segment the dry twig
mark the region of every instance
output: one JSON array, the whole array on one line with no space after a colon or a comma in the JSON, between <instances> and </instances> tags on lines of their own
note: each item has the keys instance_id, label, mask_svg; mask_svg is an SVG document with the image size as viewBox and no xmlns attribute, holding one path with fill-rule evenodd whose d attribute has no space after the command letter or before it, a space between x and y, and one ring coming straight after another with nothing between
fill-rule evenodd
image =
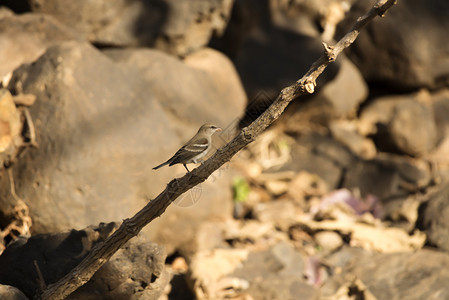
<instances>
[{"instance_id":1,"label":"dry twig","mask_svg":"<svg viewBox=\"0 0 449 300\"><path fill-rule=\"evenodd\" d=\"M377 16L383 16L390 7L395 4L397 0L379 0L370 11L358 19L350 31L333 47L323 43L325 53L313 64L308 72L299 80L290 86L283 89L277 98L269 108L252 123L247 127L243 128L237 136L218 151L202 165L181 178L172 180L163 191L132 218L125 219L119 228L103 243L97 245L92 250L78 266L56 283L49 285L40 297L47 300L62 299L69 295L79 287L87 282L102 265L107 262L114 253L118 250L130 239L135 236L149 223L164 212L171 202L187 191L205 180L216 170L231 159L234 155L251 142L279 117L290 102L299 96L314 92L317 78L325 69L329 63L333 62L344 49L352 44L364 26Z\"/></svg>"}]
</instances>

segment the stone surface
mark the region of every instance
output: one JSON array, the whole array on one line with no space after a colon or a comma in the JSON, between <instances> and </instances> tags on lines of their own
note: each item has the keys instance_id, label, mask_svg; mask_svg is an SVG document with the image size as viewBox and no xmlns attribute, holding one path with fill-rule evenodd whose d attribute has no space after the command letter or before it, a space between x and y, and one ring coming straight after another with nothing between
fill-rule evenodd
<instances>
[{"instance_id":1,"label":"stone surface","mask_svg":"<svg viewBox=\"0 0 449 300\"><path fill-rule=\"evenodd\" d=\"M43 14L33 14L27 13L22 15L7 15L0 18L0 78L1 80L11 72L22 64L32 62L45 52L48 47L67 40L79 40L83 39L78 34L68 27L59 22L51 16Z\"/></svg>"},{"instance_id":2,"label":"stone surface","mask_svg":"<svg viewBox=\"0 0 449 300\"><path fill-rule=\"evenodd\" d=\"M438 137L438 141L440 141L448 137L449 137L449 121L448 117L449 113L449 89L442 89L432 94L431 93L432 100L431 100L435 121L437 128Z\"/></svg>"},{"instance_id":3,"label":"stone surface","mask_svg":"<svg viewBox=\"0 0 449 300\"><path fill-rule=\"evenodd\" d=\"M250 295L254 299L299 299L315 299L317 292L314 287L307 284L304 278L304 272L305 264L304 259L300 253L295 250L292 246L286 243L280 243L264 251L253 252L249 254L247 260L242 263L241 267L236 270L230 275L247 280L250 284L245 293Z\"/></svg>"},{"instance_id":4,"label":"stone surface","mask_svg":"<svg viewBox=\"0 0 449 300\"><path fill-rule=\"evenodd\" d=\"M438 141L443 134L445 123L441 121L444 110L439 113L434 113L435 109L433 95L425 91L420 92L406 95L392 96L387 96L376 99L363 108L358 123L359 130L362 134L371 136L379 150L388 152L399 153L404 153L413 156L425 155L435 148ZM437 96L434 99L442 98Z\"/></svg>"},{"instance_id":5,"label":"stone surface","mask_svg":"<svg viewBox=\"0 0 449 300\"><path fill-rule=\"evenodd\" d=\"M323 250L332 252L333 251L337 250L339 248L343 245L343 241L341 237L338 233L331 231L320 231L320 232L315 233L314 238L316 242Z\"/></svg>"},{"instance_id":6,"label":"stone surface","mask_svg":"<svg viewBox=\"0 0 449 300\"><path fill-rule=\"evenodd\" d=\"M34 0L29 3L34 12L40 12L54 16L61 22L76 30L92 43L110 46L146 46L155 47L161 50L178 55L186 55L207 45L213 33L223 31L227 23L232 6L233 0L219 0L205 1L197 0L188 2L173 0L135 1L120 0L108 1L93 1L83 0L74 2L66 1L40 0Z\"/></svg>"},{"instance_id":7,"label":"stone surface","mask_svg":"<svg viewBox=\"0 0 449 300\"><path fill-rule=\"evenodd\" d=\"M355 154L360 157L366 159L370 159L376 157L376 148L372 140L362 136L358 131L355 123L341 120L335 120L330 123L329 129L335 140L336 140L343 144Z\"/></svg>"},{"instance_id":8,"label":"stone surface","mask_svg":"<svg viewBox=\"0 0 449 300\"><path fill-rule=\"evenodd\" d=\"M0 297L1 299L10 300L27 300L30 299L26 297L21 291L16 288L12 286L4 285L0 284Z\"/></svg>"},{"instance_id":9,"label":"stone surface","mask_svg":"<svg viewBox=\"0 0 449 300\"><path fill-rule=\"evenodd\" d=\"M393 141L398 148L405 153L414 156L422 155L430 152L435 147L437 140L437 131L432 108L418 102L407 101L400 104L396 107L393 115L388 127L390 133Z\"/></svg>"},{"instance_id":10,"label":"stone surface","mask_svg":"<svg viewBox=\"0 0 449 300\"><path fill-rule=\"evenodd\" d=\"M432 245L449 253L449 205L447 200L449 196L449 188L442 184L443 188L438 191L430 195L428 200L423 206L423 208L420 213L421 226L428 236L428 242Z\"/></svg>"},{"instance_id":11,"label":"stone surface","mask_svg":"<svg viewBox=\"0 0 449 300\"><path fill-rule=\"evenodd\" d=\"M77 228L104 221L121 220L138 211L146 202L145 197L155 197L170 179L186 173L182 165L153 172L152 167L168 158L206 122L215 122L223 128L242 113L244 95L234 73L228 74L229 83L223 82L224 91L205 68L191 67L174 58L154 50L132 50L122 55L139 58L138 64L150 67L142 74L142 67L136 67L137 62L115 62L88 44L68 42L52 47L32 65L25 65L16 71L10 85L11 90L20 85L25 92L35 94L38 98L29 110L35 123L38 147L26 153L14 168L16 187L24 201L29 205L35 233ZM213 197L202 202L205 211L195 214L193 210L188 213L189 224L192 217L203 218L224 217L228 213L230 193L218 193L215 184L210 184L208 192L202 193ZM0 201L5 214L14 209L7 204L10 196L7 176L2 176ZM221 59L220 72L232 69L223 57L215 53L210 55ZM228 101L227 95L234 96L241 95Z\"/></svg>"},{"instance_id":12,"label":"stone surface","mask_svg":"<svg viewBox=\"0 0 449 300\"><path fill-rule=\"evenodd\" d=\"M353 253L343 271L339 276L334 276L333 279L322 288L322 296L327 296L332 295L331 291L335 291L335 287L341 286L346 281L355 276L362 281L368 290L378 299L390 299L394 300L405 299L415 300L422 299L447 299L449 296L449 289L447 285L449 281L449 254L429 250L418 250L420 251L409 253L393 253L389 254L361 253ZM334 288L330 287L334 284Z\"/></svg>"},{"instance_id":13,"label":"stone surface","mask_svg":"<svg viewBox=\"0 0 449 300\"><path fill-rule=\"evenodd\" d=\"M201 120L215 123L223 128L233 124L242 114L246 97L235 69L227 58L217 51L210 49L203 49L187 57L182 61L178 60L159 51L148 49L122 49L102 51L106 55L123 67L135 69L145 82L150 85L152 92L159 101L160 105L166 110L173 123L187 119L191 122L199 117ZM196 123L191 129L197 131L197 126L202 125Z\"/></svg>"},{"instance_id":14,"label":"stone surface","mask_svg":"<svg viewBox=\"0 0 449 300\"><path fill-rule=\"evenodd\" d=\"M165 263L166 255L164 247L158 245L150 242L142 236L138 236L115 253L113 257L93 276L91 280L65 299L75 300L96 299L136 300L141 299L159 299L171 279L171 275L165 267Z\"/></svg>"},{"instance_id":15,"label":"stone surface","mask_svg":"<svg viewBox=\"0 0 449 300\"><path fill-rule=\"evenodd\" d=\"M0 282L20 288L30 299L39 291L39 283L37 279L35 263L36 262L43 277L45 284L50 284L55 282L70 271L74 267L86 256L95 244L102 242L119 226L115 223L110 223L89 227L79 231L75 230L68 232L35 235L24 241L20 240L10 245L0 257L2 267L0 271ZM149 299L158 299L168 281L169 276L164 266L166 254L164 248L148 241L142 237L132 240L122 249L117 252L92 278L86 285L72 295L67 299L127 299L137 299L135 295L144 295ZM86 293L91 295L86 298ZM97 297L92 298L92 293Z\"/></svg>"},{"instance_id":16,"label":"stone surface","mask_svg":"<svg viewBox=\"0 0 449 300\"><path fill-rule=\"evenodd\" d=\"M313 61L321 55L322 51L321 40L316 36L296 32L277 24L273 22L270 13L270 0L244 0L235 2L230 21L222 37L215 39L210 45L229 56L235 65L240 76L248 96L248 102L245 120L240 123L241 127L245 126L267 108L277 96L281 89L291 84L300 78L308 69ZM318 86L321 87L327 82L334 78L339 69L339 63L329 65L325 73L318 78Z\"/></svg>"},{"instance_id":17,"label":"stone surface","mask_svg":"<svg viewBox=\"0 0 449 300\"><path fill-rule=\"evenodd\" d=\"M342 145L331 138L327 136L316 133L311 133L300 136L292 147L291 154L291 162L283 166L280 170L292 170L297 172L306 171L312 174L315 174L322 178L327 184L328 188L332 190L338 187L343 176L342 167L350 166L355 158L352 153Z\"/></svg>"},{"instance_id":18,"label":"stone surface","mask_svg":"<svg viewBox=\"0 0 449 300\"><path fill-rule=\"evenodd\" d=\"M322 89L318 95L318 97L323 97L331 106L336 116L352 116L356 114L360 104L364 102L368 95L368 88L360 72L350 60L343 55L337 59L340 61L340 67L335 78L326 84Z\"/></svg>"},{"instance_id":19,"label":"stone surface","mask_svg":"<svg viewBox=\"0 0 449 300\"><path fill-rule=\"evenodd\" d=\"M428 167L424 164L417 163L405 157L389 155L383 155L371 160L361 160L349 167L345 174L343 182L343 186L349 188L357 188L360 192L362 196L372 194L384 200L397 197L405 196L421 188L428 186L432 180L432 176Z\"/></svg>"},{"instance_id":20,"label":"stone surface","mask_svg":"<svg viewBox=\"0 0 449 300\"><path fill-rule=\"evenodd\" d=\"M449 77L449 64L446 39L447 33L445 28L449 27L449 20L447 16L449 12L449 3L445 0L434 0L428 1L411 0L400 2L389 10L386 18L378 18L372 21L348 50L349 56L361 70L367 80L371 82L380 82L385 86L395 90L406 89L414 89L422 87L434 88L438 86L447 85ZM369 10L372 5L369 1L359 0L352 7L345 21L340 24L339 36L347 32L357 18Z\"/></svg>"},{"instance_id":21,"label":"stone surface","mask_svg":"<svg viewBox=\"0 0 449 300\"><path fill-rule=\"evenodd\" d=\"M279 227L284 229L289 227L293 223L296 218L297 220L298 213L292 201L284 200L278 200L276 201L271 201L267 203L260 203L254 206L252 212L254 217L258 220L263 223L271 223Z\"/></svg>"}]
</instances>

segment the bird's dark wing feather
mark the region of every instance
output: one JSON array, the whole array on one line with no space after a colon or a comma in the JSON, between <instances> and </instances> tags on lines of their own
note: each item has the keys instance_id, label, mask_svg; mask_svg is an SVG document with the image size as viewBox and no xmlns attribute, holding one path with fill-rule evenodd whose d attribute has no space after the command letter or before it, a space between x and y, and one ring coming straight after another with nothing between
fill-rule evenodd
<instances>
[{"instance_id":1,"label":"bird's dark wing feather","mask_svg":"<svg viewBox=\"0 0 449 300\"><path fill-rule=\"evenodd\" d=\"M171 158L170 166L179 163L185 163L189 162L195 157L207 149L209 145L207 138L201 138L201 139L190 141L180 149L176 152L172 159Z\"/></svg>"}]
</instances>

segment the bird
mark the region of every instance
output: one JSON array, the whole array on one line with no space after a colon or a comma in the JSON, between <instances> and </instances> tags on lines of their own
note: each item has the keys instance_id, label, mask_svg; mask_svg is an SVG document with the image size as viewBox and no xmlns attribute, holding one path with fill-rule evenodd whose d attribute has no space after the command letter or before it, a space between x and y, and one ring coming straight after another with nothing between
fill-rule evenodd
<instances>
[{"instance_id":1,"label":"bird","mask_svg":"<svg viewBox=\"0 0 449 300\"><path fill-rule=\"evenodd\" d=\"M220 127L207 123L201 126L195 136L194 136L187 142L169 159L165 162L153 168L154 171L166 165L171 166L177 164L182 164L186 168L187 172L190 172L186 165L190 163L198 163L202 158L208 154L211 148L212 143L211 138L214 133L222 131Z\"/></svg>"}]
</instances>

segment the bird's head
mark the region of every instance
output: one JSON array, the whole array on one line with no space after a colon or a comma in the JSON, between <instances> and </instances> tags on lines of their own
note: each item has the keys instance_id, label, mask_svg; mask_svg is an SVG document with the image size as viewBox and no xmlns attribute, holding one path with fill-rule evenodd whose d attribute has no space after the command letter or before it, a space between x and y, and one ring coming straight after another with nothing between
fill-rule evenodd
<instances>
[{"instance_id":1,"label":"bird's head","mask_svg":"<svg viewBox=\"0 0 449 300\"><path fill-rule=\"evenodd\" d=\"M199 130L198 132L201 132L205 134L210 135L210 136L216 132L222 131L223 130L219 127L212 124L207 123L203 125L202 125Z\"/></svg>"}]
</instances>

